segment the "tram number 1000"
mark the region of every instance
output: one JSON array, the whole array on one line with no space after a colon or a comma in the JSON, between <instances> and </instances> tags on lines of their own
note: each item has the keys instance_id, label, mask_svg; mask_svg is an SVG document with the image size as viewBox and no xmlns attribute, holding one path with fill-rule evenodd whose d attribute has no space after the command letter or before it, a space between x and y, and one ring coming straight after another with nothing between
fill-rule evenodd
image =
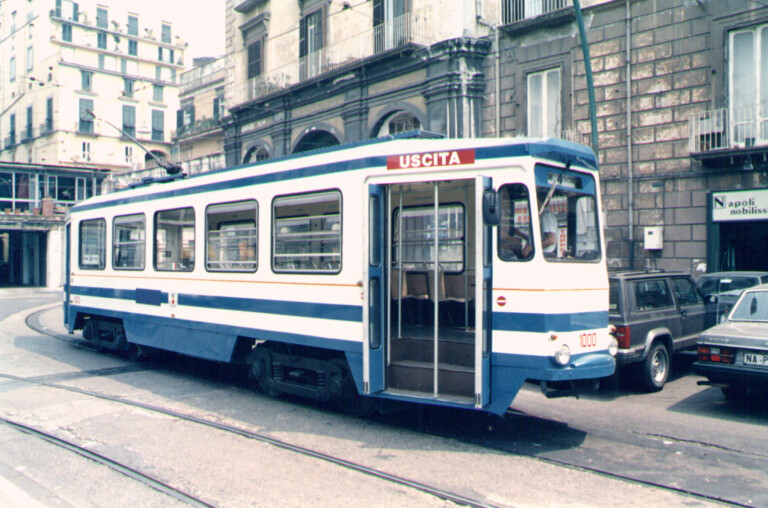
<instances>
[{"instance_id":1,"label":"tram number 1000","mask_svg":"<svg viewBox=\"0 0 768 508\"><path fill-rule=\"evenodd\" d=\"M590 333L584 333L580 334L579 338L580 342L580 347L584 348L595 347L597 346L597 335L594 331Z\"/></svg>"}]
</instances>

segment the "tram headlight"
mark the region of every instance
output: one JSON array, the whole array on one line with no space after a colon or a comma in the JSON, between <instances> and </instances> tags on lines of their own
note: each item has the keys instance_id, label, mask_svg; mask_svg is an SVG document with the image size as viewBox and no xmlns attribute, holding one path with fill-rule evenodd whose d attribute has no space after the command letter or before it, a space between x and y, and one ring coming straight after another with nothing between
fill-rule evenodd
<instances>
[{"instance_id":1,"label":"tram headlight","mask_svg":"<svg viewBox=\"0 0 768 508\"><path fill-rule=\"evenodd\" d=\"M569 363L571 355L570 349L568 345L564 344L559 347L555 353L554 357L555 363L561 366L565 366Z\"/></svg>"},{"instance_id":2,"label":"tram headlight","mask_svg":"<svg viewBox=\"0 0 768 508\"><path fill-rule=\"evenodd\" d=\"M611 336L609 340L608 348L609 354L613 357L615 357L618 351L618 341L615 337Z\"/></svg>"}]
</instances>

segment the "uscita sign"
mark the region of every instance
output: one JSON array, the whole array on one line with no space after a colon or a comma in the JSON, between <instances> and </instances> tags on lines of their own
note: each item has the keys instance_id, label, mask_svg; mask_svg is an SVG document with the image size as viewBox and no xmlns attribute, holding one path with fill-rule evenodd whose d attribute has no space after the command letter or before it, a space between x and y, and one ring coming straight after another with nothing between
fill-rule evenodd
<instances>
[{"instance_id":1,"label":"uscita sign","mask_svg":"<svg viewBox=\"0 0 768 508\"><path fill-rule=\"evenodd\" d=\"M424 153L408 154L392 156L387 157L387 170L426 168L440 166L452 166L470 164L475 162L475 150L455 150L453 151L430 152Z\"/></svg>"}]
</instances>

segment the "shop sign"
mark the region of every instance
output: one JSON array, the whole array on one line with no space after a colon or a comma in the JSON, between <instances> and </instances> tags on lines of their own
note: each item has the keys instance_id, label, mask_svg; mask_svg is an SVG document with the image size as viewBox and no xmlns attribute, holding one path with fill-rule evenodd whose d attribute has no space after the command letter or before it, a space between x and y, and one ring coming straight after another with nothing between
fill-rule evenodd
<instances>
[{"instance_id":1,"label":"shop sign","mask_svg":"<svg viewBox=\"0 0 768 508\"><path fill-rule=\"evenodd\" d=\"M716 192L712 194L712 218L713 222L728 221L768 220L768 189L752 190L728 192Z\"/></svg>"}]
</instances>

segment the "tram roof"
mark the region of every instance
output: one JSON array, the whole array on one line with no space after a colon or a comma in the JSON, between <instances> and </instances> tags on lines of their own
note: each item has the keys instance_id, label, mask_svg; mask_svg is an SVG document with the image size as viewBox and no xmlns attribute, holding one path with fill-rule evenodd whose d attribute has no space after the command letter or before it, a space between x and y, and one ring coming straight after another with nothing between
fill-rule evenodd
<instances>
[{"instance_id":1,"label":"tram roof","mask_svg":"<svg viewBox=\"0 0 768 508\"><path fill-rule=\"evenodd\" d=\"M558 138L464 138L450 139L422 131L413 131L405 133L302 152L260 162L239 165L199 174L183 179L180 175L146 181L112 193L94 197L73 207L73 211L83 211L93 208L99 208L108 203L116 205L126 201L129 196L148 194L179 188L196 187L206 180L229 180L220 178L227 173L235 173L250 169L255 175L266 176L272 174L278 175L290 171L299 172L293 178L314 176L334 171L318 169L341 165L354 166L354 161L359 161L359 167L347 167L342 171L387 164L380 160L392 155L474 149L478 160L512 157L530 156L564 164L570 164L596 170L597 162L594 153L589 147ZM309 163L298 165L290 162L305 159ZM334 154L338 156L329 159Z\"/></svg>"}]
</instances>

